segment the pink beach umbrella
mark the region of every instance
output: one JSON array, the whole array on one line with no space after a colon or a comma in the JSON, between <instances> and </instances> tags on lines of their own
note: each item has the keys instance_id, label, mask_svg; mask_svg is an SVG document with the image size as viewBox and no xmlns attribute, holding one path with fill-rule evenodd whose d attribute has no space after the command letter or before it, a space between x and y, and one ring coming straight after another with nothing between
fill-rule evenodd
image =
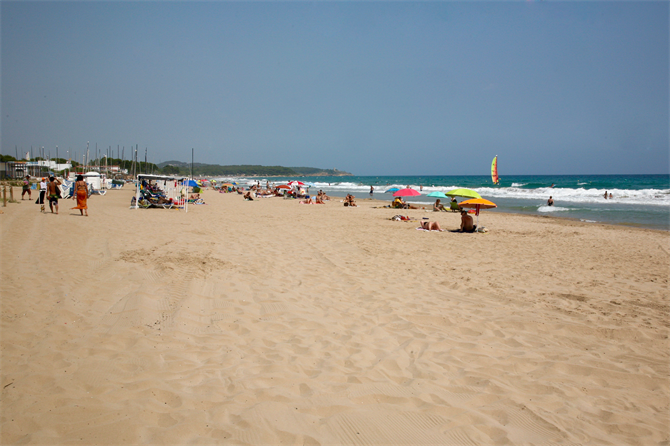
<instances>
[{"instance_id":1,"label":"pink beach umbrella","mask_svg":"<svg viewBox=\"0 0 670 446\"><path fill-rule=\"evenodd\" d=\"M397 191L393 193L394 198L395 197L401 197L416 196L420 196L421 194L417 191L411 188L405 188Z\"/></svg>"}]
</instances>

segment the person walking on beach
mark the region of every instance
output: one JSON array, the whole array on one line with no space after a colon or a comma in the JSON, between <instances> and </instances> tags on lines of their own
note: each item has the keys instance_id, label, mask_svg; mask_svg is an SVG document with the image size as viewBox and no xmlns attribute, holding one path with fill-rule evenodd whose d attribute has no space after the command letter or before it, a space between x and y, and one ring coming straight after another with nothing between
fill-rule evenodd
<instances>
[{"instance_id":1,"label":"person walking on beach","mask_svg":"<svg viewBox=\"0 0 670 446\"><path fill-rule=\"evenodd\" d=\"M88 185L84 180L83 175L78 175L75 184L74 189L74 193L72 197L73 201L76 199L77 206L70 209L79 209L81 215L88 216L87 209L87 200L89 196L88 191Z\"/></svg>"},{"instance_id":2,"label":"person walking on beach","mask_svg":"<svg viewBox=\"0 0 670 446\"><path fill-rule=\"evenodd\" d=\"M371 184L370 188L370 192L369 193L372 198L373 194L374 188Z\"/></svg>"},{"instance_id":3,"label":"person walking on beach","mask_svg":"<svg viewBox=\"0 0 670 446\"><path fill-rule=\"evenodd\" d=\"M553 196L550 196L547 202L547 206L553 206L554 202L553 198L551 197Z\"/></svg>"},{"instance_id":4,"label":"person walking on beach","mask_svg":"<svg viewBox=\"0 0 670 446\"><path fill-rule=\"evenodd\" d=\"M52 176L49 179L50 181L47 186L47 198L49 202L51 212L54 213L54 206L55 206L56 211L55 213L58 214L59 207L58 206L59 192L58 187L61 183Z\"/></svg>"},{"instance_id":5,"label":"person walking on beach","mask_svg":"<svg viewBox=\"0 0 670 446\"><path fill-rule=\"evenodd\" d=\"M47 187L46 177L43 177L40 182L39 185L40 189L39 190L39 196L36 202L36 204L40 204L41 205L40 212L44 212L45 210L44 199L46 195Z\"/></svg>"},{"instance_id":6,"label":"person walking on beach","mask_svg":"<svg viewBox=\"0 0 670 446\"><path fill-rule=\"evenodd\" d=\"M24 196L27 192L29 196L29 200L31 199L30 180L30 176L26 175L25 179L22 186L22 198L20 199L24 200Z\"/></svg>"}]
</instances>

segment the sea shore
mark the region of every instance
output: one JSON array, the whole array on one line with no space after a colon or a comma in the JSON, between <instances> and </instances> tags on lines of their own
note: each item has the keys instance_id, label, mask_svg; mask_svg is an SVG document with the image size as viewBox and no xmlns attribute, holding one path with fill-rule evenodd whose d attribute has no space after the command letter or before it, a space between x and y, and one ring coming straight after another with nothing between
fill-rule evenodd
<instances>
[{"instance_id":1,"label":"sea shore","mask_svg":"<svg viewBox=\"0 0 670 446\"><path fill-rule=\"evenodd\" d=\"M304 205L278 198L244 201L240 195L204 191L206 205L189 207L189 211L128 209L133 190L128 187L89 199L89 217L80 217L70 200L61 201L60 215L42 214L32 200L0 208L1 271L0 276L2 360L0 420L1 444L429 444L452 445L517 444L668 444L670 440L670 328L669 307L670 236L669 232L482 211L479 222L490 231L483 234L419 231L417 222L426 216L448 230L459 227L459 214L378 208L387 201L359 200L359 207L347 208L336 198L324 205ZM409 222L389 220L398 213L414 218Z\"/></svg>"}]
</instances>

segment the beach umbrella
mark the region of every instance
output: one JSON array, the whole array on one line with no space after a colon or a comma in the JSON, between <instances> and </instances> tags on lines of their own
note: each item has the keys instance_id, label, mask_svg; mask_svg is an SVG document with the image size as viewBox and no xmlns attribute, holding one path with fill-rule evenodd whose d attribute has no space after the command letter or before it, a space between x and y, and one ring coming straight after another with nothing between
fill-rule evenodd
<instances>
[{"instance_id":1,"label":"beach umbrella","mask_svg":"<svg viewBox=\"0 0 670 446\"><path fill-rule=\"evenodd\" d=\"M385 193L391 193L395 192L399 190L399 188L394 188L396 187L392 188L391 188L385 191Z\"/></svg>"},{"instance_id":2,"label":"beach umbrella","mask_svg":"<svg viewBox=\"0 0 670 446\"><path fill-rule=\"evenodd\" d=\"M279 189L283 189L290 190L291 188L290 186L286 185L280 185L276 187Z\"/></svg>"},{"instance_id":3,"label":"beach umbrella","mask_svg":"<svg viewBox=\"0 0 670 446\"><path fill-rule=\"evenodd\" d=\"M477 199L472 199L461 202L460 205L463 208L474 208L476 211L477 221L477 225L479 228L478 218L480 209L485 209L496 208L497 206L496 204L488 200L481 198L475 198Z\"/></svg>"},{"instance_id":4,"label":"beach umbrella","mask_svg":"<svg viewBox=\"0 0 670 446\"><path fill-rule=\"evenodd\" d=\"M428 194L427 197L446 198L447 198L446 194L442 192L438 191L435 191Z\"/></svg>"},{"instance_id":5,"label":"beach umbrella","mask_svg":"<svg viewBox=\"0 0 670 446\"><path fill-rule=\"evenodd\" d=\"M459 197L468 198L479 199L482 197L475 191L470 189L460 188L459 189L455 189L448 192L446 192L446 195L450 197Z\"/></svg>"},{"instance_id":6,"label":"beach umbrella","mask_svg":"<svg viewBox=\"0 0 670 446\"><path fill-rule=\"evenodd\" d=\"M187 186L190 187L199 187L198 183L196 181L192 180L188 180Z\"/></svg>"},{"instance_id":7,"label":"beach umbrella","mask_svg":"<svg viewBox=\"0 0 670 446\"><path fill-rule=\"evenodd\" d=\"M304 183L300 181L295 180L288 183L289 186L305 186L305 183Z\"/></svg>"},{"instance_id":8,"label":"beach umbrella","mask_svg":"<svg viewBox=\"0 0 670 446\"><path fill-rule=\"evenodd\" d=\"M393 196L396 197L417 196L422 195L417 191L413 189L409 188L405 188L397 191L393 193Z\"/></svg>"}]
</instances>

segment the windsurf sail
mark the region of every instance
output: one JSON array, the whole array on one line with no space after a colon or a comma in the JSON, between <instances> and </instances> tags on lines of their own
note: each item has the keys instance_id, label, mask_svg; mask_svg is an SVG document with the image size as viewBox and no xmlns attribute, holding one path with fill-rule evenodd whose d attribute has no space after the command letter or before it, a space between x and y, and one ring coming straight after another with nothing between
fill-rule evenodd
<instances>
[{"instance_id":1,"label":"windsurf sail","mask_svg":"<svg viewBox=\"0 0 670 446\"><path fill-rule=\"evenodd\" d=\"M498 170L497 167L497 154L493 159L491 167L491 172L492 182L495 184L499 184Z\"/></svg>"}]
</instances>

